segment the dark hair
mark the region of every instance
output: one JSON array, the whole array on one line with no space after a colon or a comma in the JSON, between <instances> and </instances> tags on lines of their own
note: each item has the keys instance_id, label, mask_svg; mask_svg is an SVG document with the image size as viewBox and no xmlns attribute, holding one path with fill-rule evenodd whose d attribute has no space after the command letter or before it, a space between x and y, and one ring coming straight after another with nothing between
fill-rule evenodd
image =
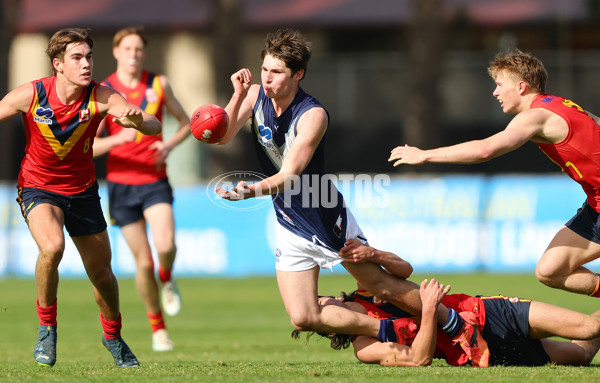
<instances>
[{"instance_id":1,"label":"dark hair","mask_svg":"<svg viewBox=\"0 0 600 383\"><path fill-rule=\"evenodd\" d=\"M354 335L344 334L331 334L319 332L312 331L308 331L306 337L306 343L308 343L310 337L315 334L330 340L330 348L337 350L341 350L350 347L354 338ZM299 339L302 331L296 329L292 331L291 336L294 339Z\"/></svg>"},{"instance_id":2,"label":"dark hair","mask_svg":"<svg viewBox=\"0 0 600 383\"><path fill-rule=\"evenodd\" d=\"M488 65L488 72L495 81L499 71L507 71L509 76L512 76L514 80L520 81L524 81L530 86L533 91L540 93L544 93L548 74L543 64L540 60L528 53L518 50L514 52L499 53L492 62Z\"/></svg>"},{"instance_id":3,"label":"dark hair","mask_svg":"<svg viewBox=\"0 0 600 383\"><path fill-rule=\"evenodd\" d=\"M67 47L70 43L86 43L91 49L93 46L93 41L89 33L89 29L77 28L65 28L54 33L49 42L46 52L52 64L53 60L56 58L62 61ZM53 69L55 74L57 70Z\"/></svg>"},{"instance_id":4,"label":"dark hair","mask_svg":"<svg viewBox=\"0 0 600 383\"><path fill-rule=\"evenodd\" d=\"M280 29L267 35L265 42L265 46L261 53L261 59L264 59L266 55L270 55L284 62L285 64L294 74L300 70L304 70L304 77L306 73L308 64L312 54L311 45L299 31L294 29Z\"/></svg>"}]
</instances>

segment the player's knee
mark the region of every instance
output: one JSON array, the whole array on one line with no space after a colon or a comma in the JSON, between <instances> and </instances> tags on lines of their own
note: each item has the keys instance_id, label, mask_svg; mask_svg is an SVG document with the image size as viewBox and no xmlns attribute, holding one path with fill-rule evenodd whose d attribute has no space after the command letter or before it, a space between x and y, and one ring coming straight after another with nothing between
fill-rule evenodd
<instances>
[{"instance_id":1,"label":"player's knee","mask_svg":"<svg viewBox=\"0 0 600 383\"><path fill-rule=\"evenodd\" d=\"M168 241L159 241L155 242L156 250L159 254L168 254L172 253L176 251L176 246L174 242L170 241L166 240Z\"/></svg>"},{"instance_id":2,"label":"player's knee","mask_svg":"<svg viewBox=\"0 0 600 383\"><path fill-rule=\"evenodd\" d=\"M141 256L137 257L136 261L137 269L138 274L142 274L149 275L153 277L154 275L155 267L153 259L151 254L150 254L146 256Z\"/></svg>"},{"instance_id":3,"label":"player's knee","mask_svg":"<svg viewBox=\"0 0 600 383\"><path fill-rule=\"evenodd\" d=\"M53 241L48 241L39 247L40 251L40 255L51 258L61 257L64 252L65 246L64 241L58 240Z\"/></svg>"},{"instance_id":4,"label":"player's knee","mask_svg":"<svg viewBox=\"0 0 600 383\"><path fill-rule=\"evenodd\" d=\"M588 319L583 323L581 327L582 333L582 339L589 340L594 339L600 337L600 317L598 317L597 312L591 315L590 315Z\"/></svg>"},{"instance_id":5,"label":"player's knee","mask_svg":"<svg viewBox=\"0 0 600 383\"><path fill-rule=\"evenodd\" d=\"M385 301L390 301L393 299L391 291L385 283L378 281L373 281L369 286L365 286L366 290L370 292L378 298Z\"/></svg>"},{"instance_id":6,"label":"player's knee","mask_svg":"<svg viewBox=\"0 0 600 383\"><path fill-rule=\"evenodd\" d=\"M318 317L313 316L305 313L300 313L295 315L290 316L290 320L293 327L298 330L305 331L314 331L319 323Z\"/></svg>"},{"instance_id":7,"label":"player's knee","mask_svg":"<svg viewBox=\"0 0 600 383\"><path fill-rule=\"evenodd\" d=\"M90 280L95 287L102 289L108 286L112 286L116 279L110 267L106 267L98 268L94 270L88 270L87 273Z\"/></svg>"},{"instance_id":8,"label":"player's knee","mask_svg":"<svg viewBox=\"0 0 600 383\"><path fill-rule=\"evenodd\" d=\"M64 252L64 242L56 241L57 242L46 243L39 248L39 257L38 261L45 267L57 267L61 260Z\"/></svg>"},{"instance_id":9,"label":"player's knee","mask_svg":"<svg viewBox=\"0 0 600 383\"><path fill-rule=\"evenodd\" d=\"M536 277L539 281L545 285L552 287L557 287L559 282L559 277L556 273L555 269L543 263L539 263L536 267L535 272Z\"/></svg>"}]
</instances>

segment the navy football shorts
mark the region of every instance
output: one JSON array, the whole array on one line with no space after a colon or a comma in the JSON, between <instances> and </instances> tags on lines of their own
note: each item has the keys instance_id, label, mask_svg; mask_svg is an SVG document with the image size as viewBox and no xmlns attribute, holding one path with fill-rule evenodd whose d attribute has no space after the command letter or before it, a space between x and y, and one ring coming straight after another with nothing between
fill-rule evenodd
<instances>
[{"instance_id":1,"label":"navy football shorts","mask_svg":"<svg viewBox=\"0 0 600 383\"><path fill-rule=\"evenodd\" d=\"M124 226L135 222L144 218L143 211L148 208L159 203L165 203L172 204L174 199L172 189L167 178L152 183L137 185L129 185L111 182L108 182L109 206L109 212L111 219L111 224L118 226Z\"/></svg>"},{"instance_id":2,"label":"navy football shorts","mask_svg":"<svg viewBox=\"0 0 600 383\"><path fill-rule=\"evenodd\" d=\"M543 366L550 362L550 358L545 351L540 340L529 338L529 310L531 301L499 296L497 297L481 297L485 307L486 319L482 334L488 345L490 352L490 365L519 366Z\"/></svg>"},{"instance_id":3,"label":"navy football shorts","mask_svg":"<svg viewBox=\"0 0 600 383\"><path fill-rule=\"evenodd\" d=\"M564 225L576 233L592 242L600 244L600 230L599 213L592 209L586 201L585 201L582 207L578 209L577 213Z\"/></svg>"},{"instance_id":4,"label":"navy football shorts","mask_svg":"<svg viewBox=\"0 0 600 383\"><path fill-rule=\"evenodd\" d=\"M19 188L17 200L20 206L23 217L27 220L27 215L32 208L38 205L46 203L61 208L64 214L65 224L65 228L71 237L75 237L96 234L105 230L107 226L101 207L98 191L98 184L94 183L90 188L81 193L71 196L61 194L30 187L23 188Z\"/></svg>"}]
</instances>

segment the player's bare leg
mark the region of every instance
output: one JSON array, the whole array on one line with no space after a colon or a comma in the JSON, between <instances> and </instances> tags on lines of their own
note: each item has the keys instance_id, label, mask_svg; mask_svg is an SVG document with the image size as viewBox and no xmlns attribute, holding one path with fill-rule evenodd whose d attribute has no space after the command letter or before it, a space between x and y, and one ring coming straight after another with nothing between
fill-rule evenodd
<instances>
[{"instance_id":1,"label":"player's bare leg","mask_svg":"<svg viewBox=\"0 0 600 383\"><path fill-rule=\"evenodd\" d=\"M160 305L158 295L158 287L155 275L155 268L150 245L147 238L146 222L142 219L130 224L121 227L121 231L134 257L137 269L135 279L136 287L144 304L147 312L157 314L160 310Z\"/></svg>"},{"instance_id":2,"label":"player's bare leg","mask_svg":"<svg viewBox=\"0 0 600 383\"><path fill-rule=\"evenodd\" d=\"M145 307L152 331L153 336L152 341L153 349L159 351L168 351L173 349L173 343L170 339L163 318L160 306L159 295L159 290L155 274L155 268L150 245L148 241L147 232L146 221L142 219L132 223L121 227L121 231L134 257L137 269L135 278L136 288L141 297Z\"/></svg>"},{"instance_id":3,"label":"player's bare leg","mask_svg":"<svg viewBox=\"0 0 600 383\"><path fill-rule=\"evenodd\" d=\"M581 266L600 257L600 245L585 239L566 227L562 227L553 239L538 263L536 269L536 276L539 281L550 287L561 289L572 292L582 294L589 295L593 293L598 283L598 276L586 268Z\"/></svg>"},{"instance_id":4,"label":"player's bare leg","mask_svg":"<svg viewBox=\"0 0 600 383\"><path fill-rule=\"evenodd\" d=\"M569 342L549 339L541 339L542 345L545 351L553 362L558 365L581 366L586 366L590 364L600 347L600 338L594 338L596 339L585 341L577 340L573 340Z\"/></svg>"},{"instance_id":5,"label":"player's bare leg","mask_svg":"<svg viewBox=\"0 0 600 383\"><path fill-rule=\"evenodd\" d=\"M590 340L600 336L600 310L590 315L565 308L542 302L532 301L530 307L529 315L530 333L531 337L537 339L545 338L553 336L559 336L567 339L586 340Z\"/></svg>"},{"instance_id":6,"label":"player's bare leg","mask_svg":"<svg viewBox=\"0 0 600 383\"><path fill-rule=\"evenodd\" d=\"M136 367L140 364L121 336L121 317L119 309L119 294L118 283L111 267L111 250L107 231L105 230L100 233L85 236L71 237L79 252L88 276L93 286L95 298L100 310L101 318L100 318L103 330L102 343L109 351L118 367Z\"/></svg>"},{"instance_id":7,"label":"player's bare leg","mask_svg":"<svg viewBox=\"0 0 600 383\"><path fill-rule=\"evenodd\" d=\"M144 211L144 215L151 229L159 260L159 276L163 285L161 291L161 295L163 308L167 314L173 316L179 313L181 306L181 298L175 281L172 277L173 264L176 256L175 233L175 225L172 205L165 203L160 203L151 206Z\"/></svg>"},{"instance_id":8,"label":"player's bare leg","mask_svg":"<svg viewBox=\"0 0 600 383\"><path fill-rule=\"evenodd\" d=\"M72 237L73 241L81 256L87 274L94 288L94 294L101 313L104 318L108 320L117 320L119 317L119 299L118 284L111 267L111 252L108 235L106 229L103 232L91 235Z\"/></svg>"},{"instance_id":9,"label":"player's bare leg","mask_svg":"<svg viewBox=\"0 0 600 383\"><path fill-rule=\"evenodd\" d=\"M318 289L317 284L319 272L319 267L317 266L309 270L296 272L284 272L277 269L277 279L281 296L287 312L294 327L299 330L346 334L359 334L377 332L378 328L374 329L372 318L362 314L351 311L343 307L331 305L323 306L318 305ZM380 325L375 322L376 327Z\"/></svg>"},{"instance_id":10,"label":"player's bare leg","mask_svg":"<svg viewBox=\"0 0 600 383\"><path fill-rule=\"evenodd\" d=\"M39 365L51 367L56 363L57 324L56 320L57 304L57 293L59 278L58 267L64 253L65 241L63 230L64 216L60 208L47 204L39 204L29 212L27 220L30 232L38 247L39 251L35 272L37 295L36 309L40 318L40 325L38 337L34 350L34 358Z\"/></svg>"},{"instance_id":11,"label":"player's bare leg","mask_svg":"<svg viewBox=\"0 0 600 383\"><path fill-rule=\"evenodd\" d=\"M45 307L49 306L55 302L57 297L57 291L59 278L58 267L62 258L65 246L65 240L63 231L64 219L64 215L61 209L55 206L47 204L40 204L32 209L27 216L28 225L30 232L38 247L39 253L36 265L35 275L38 298L40 306Z\"/></svg>"}]
</instances>

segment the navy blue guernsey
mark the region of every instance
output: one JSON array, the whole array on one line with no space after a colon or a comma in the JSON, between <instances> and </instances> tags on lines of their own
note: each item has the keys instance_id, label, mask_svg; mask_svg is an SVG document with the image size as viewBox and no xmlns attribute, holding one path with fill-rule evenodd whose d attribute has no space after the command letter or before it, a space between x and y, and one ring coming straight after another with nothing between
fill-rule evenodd
<instances>
[{"instance_id":1,"label":"navy blue guernsey","mask_svg":"<svg viewBox=\"0 0 600 383\"><path fill-rule=\"evenodd\" d=\"M299 236L337 252L343 247L346 237L347 216L342 195L325 173L324 156L326 136L326 132L306 168L294 185L286 191L272 196L273 203L278 221L284 227ZM266 176L271 176L279 172L287 152L291 148L297 133L297 123L304 112L316 107L323 108L319 101L305 92L300 88L294 100L280 116L276 117L271 99L265 96L262 85L253 111L252 124L252 133L261 167Z\"/></svg>"}]
</instances>

